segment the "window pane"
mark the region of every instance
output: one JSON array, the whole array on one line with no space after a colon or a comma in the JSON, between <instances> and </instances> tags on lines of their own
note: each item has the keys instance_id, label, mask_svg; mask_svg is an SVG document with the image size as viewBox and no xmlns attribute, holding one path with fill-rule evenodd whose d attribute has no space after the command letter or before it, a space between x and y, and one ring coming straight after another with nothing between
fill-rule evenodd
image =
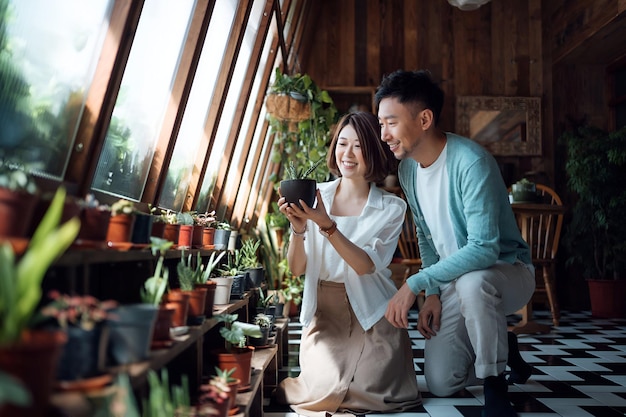
<instances>
[{"instance_id":1,"label":"window pane","mask_svg":"<svg viewBox=\"0 0 626 417\"><path fill-rule=\"evenodd\" d=\"M248 66L250 62L250 57L258 31L265 3L264 1L257 0L253 6L244 37L239 53L233 75L232 81L229 87L223 112L219 122L219 125L209 161L208 168L202 188L203 195L211 195L214 184L214 179L220 166L224 159L227 140L233 126L233 121L240 94ZM241 177L242 172L230 172L229 175ZM240 156L238 153L234 158L235 162ZM226 196L232 190L225 190Z\"/></svg>"},{"instance_id":2,"label":"window pane","mask_svg":"<svg viewBox=\"0 0 626 417\"><path fill-rule=\"evenodd\" d=\"M15 162L29 164L37 162L38 166L34 170L44 176L61 180L65 172L84 105L85 97L92 81L95 66L108 25L109 16L113 2L109 0L86 1L82 0L0 0L0 159L8 158Z\"/></svg>"},{"instance_id":3,"label":"window pane","mask_svg":"<svg viewBox=\"0 0 626 417\"><path fill-rule=\"evenodd\" d=\"M195 1L191 0L147 0L144 5L131 51L95 175L92 188L134 200L139 201L143 192L163 117L169 98L180 55L190 21Z\"/></svg>"},{"instance_id":4,"label":"window pane","mask_svg":"<svg viewBox=\"0 0 626 417\"><path fill-rule=\"evenodd\" d=\"M237 0L223 0L216 3L194 79L167 175L166 181L158 206L178 211L182 208L189 185L198 149L202 139L208 141L204 127L214 92L216 82L222 59L234 19L235 11L237 7Z\"/></svg>"}]
</instances>

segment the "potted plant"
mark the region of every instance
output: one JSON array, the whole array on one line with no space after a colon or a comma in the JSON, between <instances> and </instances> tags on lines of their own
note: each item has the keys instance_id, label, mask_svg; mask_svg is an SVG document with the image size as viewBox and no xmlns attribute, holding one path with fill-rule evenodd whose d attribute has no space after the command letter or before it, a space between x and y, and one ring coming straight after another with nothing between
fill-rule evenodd
<instances>
[{"instance_id":1,"label":"potted plant","mask_svg":"<svg viewBox=\"0 0 626 417\"><path fill-rule=\"evenodd\" d=\"M213 307L215 303L215 296L217 288L217 282L212 277L215 270L221 259L227 252L217 252L213 251L210 256L206 265L202 265L202 259L199 252L197 255L197 264L201 266L202 274L196 274L195 279L196 277L195 287L206 288L205 317L208 318L212 317L213 313Z\"/></svg>"},{"instance_id":2,"label":"potted plant","mask_svg":"<svg viewBox=\"0 0 626 417\"><path fill-rule=\"evenodd\" d=\"M29 407L19 409L12 405L0 407L0 414L41 416L45 413L55 374L55 365L61 352L61 347L66 341L66 334L61 331L34 331L29 328L41 298L41 285L46 272L54 260L68 248L77 236L80 226L78 218L74 218L59 226L66 194L64 187L59 187L51 203L22 256L17 260L11 246L6 243L0 245L0 319L0 369L20 379L31 392L32 401Z\"/></svg>"},{"instance_id":3,"label":"potted plant","mask_svg":"<svg viewBox=\"0 0 626 417\"><path fill-rule=\"evenodd\" d=\"M291 316L297 315L297 310L302 300L302 296L304 287L304 276L298 276L292 275L286 277L283 281L283 288L280 290L285 300L285 309L288 315Z\"/></svg>"},{"instance_id":4,"label":"potted plant","mask_svg":"<svg viewBox=\"0 0 626 417\"><path fill-rule=\"evenodd\" d=\"M135 218L133 228L131 235L131 242L140 245L149 245L152 232L152 228L155 217L156 208L149 204L147 211L142 211L136 207L134 211L134 216Z\"/></svg>"},{"instance_id":5,"label":"potted plant","mask_svg":"<svg viewBox=\"0 0 626 417\"><path fill-rule=\"evenodd\" d=\"M560 139L567 147L567 157L565 169L568 176L567 185L578 196L572 211L571 220L566 228L563 241L569 254L566 264L581 266L583 275L589 283L592 314L599 317L623 317L626 313L624 301L626 297L626 228L626 189L623 183L623 175L626 170L626 127L610 133L596 127L582 126L574 130L564 133ZM603 289L600 298L596 299L597 285Z\"/></svg>"},{"instance_id":6,"label":"potted plant","mask_svg":"<svg viewBox=\"0 0 626 417\"><path fill-rule=\"evenodd\" d=\"M84 198L79 200L81 227L77 239L77 243L84 245L92 245L97 242L105 242L111 217L111 207L98 201L93 194L89 193Z\"/></svg>"},{"instance_id":7,"label":"potted plant","mask_svg":"<svg viewBox=\"0 0 626 417\"><path fill-rule=\"evenodd\" d=\"M250 339L251 345L257 347L267 346L270 332L272 325L272 318L264 313L258 313L255 317L253 323L259 327L261 333L261 337L255 338Z\"/></svg>"},{"instance_id":8,"label":"potted plant","mask_svg":"<svg viewBox=\"0 0 626 417\"><path fill-rule=\"evenodd\" d=\"M48 296L52 301L40 310L42 318L52 318L61 329L67 333L67 342L63 348L56 374L56 379L69 386L73 385L69 381L95 377L101 374L104 366L104 356L108 339L107 332L103 331L107 318L111 318L111 310L117 307L117 302L113 300L101 301L90 295L77 295L71 296L54 290L49 292ZM104 382L108 381L105 377Z\"/></svg>"},{"instance_id":9,"label":"potted plant","mask_svg":"<svg viewBox=\"0 0 626 417\"><path fill-rule=\"evenodd\" d=\"M214 316L218 323L224 323L224 326L220 328L220 334L224 339L225 343L224 348L214 350L213 353L220 368L225 369L236 368L232 376L242 381L238 390L244 390L248 388L250 384L251 372L251 361L254 348L247 344L247 337L251 337L258 338L262 336L260 329L258 325L237 321L238 314L219 314Z\"/></svg>"},{"instance_id":10,"label":"potted plant","mask_svg":"<svg viewBox=\"0 0 626 417\"><path fill-rule=\"evenodd\" d=\"M162 238L170 241L174 243L178 242L180 226L177 217L177 213L168 209L166 210L161 210L159 214L155 214L152 230L152 236Z\"/></svg>"},{"instance_id":11,"label":"potted plant","mask_svg":"<svg viewBox=\"0 0 626 417\"><path fill-rule=\"evenodd\" d=\"M260 245L260 240L255 238L248 238L243 241L242 246L239 250L240 254L240 267L246 274L246 281L248 288L258 288L263 281L264 277L262 264L259 262L258 253Z\"/></svg>"},{"instance_id":12,"label":"potted plant","mask_svg":"<svg viewBox=\"0 0 626 417\"><path fill-rule=\"evenodd\" d=\"M38 190L37 186L31 174L27 172L26 167L0 159L0 237L25 238L29 229L31 219L36 205L39 198L37 194Z\"/></svg>"},{"instance_id":13,"label":"potted plant","mask_svg":"<svg viewBox=\"0 0 626 417\"><path fill-rule=\"evenodd\" d=\"M268 119L274 138L272 153L272 162L280 164L285 172L291 160L298 169L310 167L310 161L322 161L326 159L328 144L331 138L331 130L337 120L337 110L328 92L320 89L312 79L306 74L284 74L280 69L276 67L274 80L268 92L266 103L268 110ZM329 175L328 168L324 165L314 173L312 178L318 181L325 181ZM287 115L280 111L274 111L274 107L285 108L284 101L288 100ZM277 184L278 175L271 175L270 180Z\"/></svg>"},{"instance_id":14,"label":"potted plant","mask_svg":"<svg viewBox=\"0 0 626 417\"><path fill-rule=\"evenodd\" d=\"M228 416L230 413L235 414L237 409L236 400L237 389L241 382L240 380L232 376L236 369L235 367L228 370L224 370L215 366L215 374L210 377L208 384L203 384L200 388L201 393L200 398L201 404L206 403L213 405L218 412L217 416Z\"/></svg>"},{"instance_id":15,"label":"potted plant","mask_svg":"<svg viewBox=\"0 0 626 417\"><path fill-rule=\"evenodd\" d=\"M230 277L232 281L230 292L230 298L240 298L245 293L246 275L242 268L241 259L241 251L237 249L232 252L227 252L227 262L219 269L220 277Z\"/></svg>"},{"instance_id":16,"label":"potted plant","mask_svg":"<svg viewBox=\"0 0 626 417\"><path fill-rule=\"evenodd\" d=\"M286 202L296 204L301 207L299 201L303 200L309 207L313 207L316 198L317 182L310 176L324 160L319 160L306 168L297 169L293 161L289 161L289 166L287 170L287 178L280 182L280 193L286 200Z\"/></svg>"},{"instance_id":17,"label":"potted plant","mask_svg":"<svg viewBox=\"0 0 626 417\"><path fill-rule=\"evenodd\" d=\"M184 250L176 269L179 286L179 290L185 293L189 294L189 304L188 325L198 325L202 324L205 318L205 308L207 293L207 288L197 287L196 283L202 279L203 271L203 267L199 257L194 268L192 265L192 255L185 256Z\"/></svg>"},{"instance_id":18,"label":"potted plant","mask_svg":"<svg viewBox=\"0 0 626 417\"><path fill-rule=\"evenodd\" d=\"M214 250L227 250L229 242L232 229L231 225L228 222L222 221L216 223L215 227L216 229L214 235Z\"/></svg>"},{"instance_id":19,"label":"potted plant","mask_svg":"<svg viewBox=\"0 0 626 417\"><path fill-rule=\"evenodd\" d=\"M194 218L195 224L201 228L202 232L201 247L209 249L213 249L214 242L215 228L215 211L210 212L206 212L201 214L195 213Z\"/></svg>"},{"instance_id":20,"label":"potted plant","mask_svg":"<svg viewBox=\"0 0 626 417\"><path fill-rule=\"evenodd\" d=\"M531 203L536 202L537 198L537 191L535 183L532 182L525 178L523 178L511 186L511 195L514 203Z\"/></svg>"},{"instance_id":21,"label":"potted plant","mask_svg":"<svg viewBox=\"0 0 626 417\"><path fill-rule=\"evenodd\" d=\"M111 205L111 216L107 233L106 240L113 243L113 244L121 242L130 242L134 223L135 204L128 200L124 199L120 199Z\"/></svg>"},{"instance_id":22,"label":"potted plant","mask_svg":"<svg viewBox=\"0 0 626 417\"><path fill-rule=\"evenodd\" d=\"M173 318L176 313L179 306L166 303L164 297L169 285L169 270L164 266L165 252L172 246L172 242L161 240L155 241L153 248L153 253L159 250L160 254L158 259L154 274L146 280L140 294L142 302L153 306L157 308L157 313L154 325L152 340L152 347L166 346L171 342L170 335L170 329L173 325Z\"/></svg>"},{"instance_id":23,"label":"potted plant","mask_svg":"<svg viewBox=\"0 0 626 417\"><path fill-rule=\"evenodd\" d=\"M179 212L177 215L177 222L179 225L179 234L177 243L179 248L190 249L192 245L192 241L194 225L195 224L192 212Z\"/></svg>"},{"instance_id":24,"label":"potted plant","mask_svg":"<svg viewBox=\"0 0 626 417\"><path fill-rule=\"evenodd\" d=\"M148 357L153 339L157 320L159 316L160 303L168 285L168 270L163 266L165 253L172 244L164 239L151 238L151 250L153 255L159 254L154 274L144 281L144 286L140 290L140 296L141 302L121 305L114 310L115 320L109 320L110 340L108 351L109 362L113 365L124 365L144 360Z\"/></svg>"}]
</instances>

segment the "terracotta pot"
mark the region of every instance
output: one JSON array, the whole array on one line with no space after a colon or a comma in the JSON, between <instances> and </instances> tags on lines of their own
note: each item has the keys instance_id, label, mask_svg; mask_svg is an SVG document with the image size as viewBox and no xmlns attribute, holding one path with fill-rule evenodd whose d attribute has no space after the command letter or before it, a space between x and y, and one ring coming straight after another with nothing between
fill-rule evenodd
<instances>
[{"instance_id":1,"label":"terracotta pot","mask_svg":"<svg viewBox=\"0 0 626 417\"><path fill-rule=\"evenodd\" d=\"M170 328L172 327L173 317L175 310L174 308L170 308L166 305L161 305L157 311L156 319L154 329L152 340L153 342L162 341L170 341Z\"/></svg>"},{"instance_id":2,"label":"terracotta pot","mask_svg":"<svg viewBox=\"0 0 626 417\"><path fill-rule=\"evenodd\" d=\"M206 293L205 308L204 312L205 318L211 318L213 315L213 311L215 296L217 285L215 281L210 280L203 284L196 284L196 287L202 288L206 288L207 292Z\"/></svg>"},{"instance_id":3,"label":"terracotta pot","mask_svg":"<svg viewBox=\"0 0 626 417\"><path fill-rule=\"evenodd\" d=\"M204 226L198 225L194 225L193 227L192 238L191 246L194 248L202 248L203 246L203 238Z\"/></svg>"},{"instance_id":4,"label":"terracotta pot","mask_svg":"<svg viewBox=\"0 0 626 417\"><path fill-rule=\"evenodd\" d=\"M97 208L89 207L82 210L80 214L81 225L80 230L78 235L78 239L90 241L105 241L107 236L108 229L111 217L111 212L108 210L102 210Z\"/></svg>"},{"instance_id":5,"label":"terracotta pot","mask_svg":"<svg viewBox=\"0 0 626 417\"><path fill-rule=\"evenodd\" d=\"M165 223L153 221L152 225L151 236L162 238L163 238L166 225Z\"/></svg>"},{"instance_id":6,"label":"terracotta pot","mask_svg":"<svg viewBox=\"0 0 626 417\"><path fill-rule=\"evenodd\" d=\"M211 247L215 244L214 243L215 228L211 227L207 227L203 229L203 232L202 243L204 247Z\"/></svg>"},{"instance_id":7,"label":"terracotta pot","mask_svg":"<svg viewBox=\"0 0 626 417\"><path fill-rule=\"evenodd\" d=\"M622 280L602 280L596 279L594 280L587 280L589 289L592 316L599 318L622 318L626 317L626 303L623 302L626 298L626 281Z\"/></svg>"},{"instance_id":8,"label":"terracotta pot","mask_svg":"<svg viewBox=\"0 0 626 417\"><path fill-rule=\"evenodd\" d=\"M66 332L58 331L53 332L47 331L25 331L19 343L9 346L0 348L0 369L19 379L32 394L32 402L30 407L19 407L12 405L0 406L0 415L4 417L18 417L27 416L38 417L48 415L49 409L49 400L55 378L56 367L63 347L67 340Z\"/></svg>"},{"instance_id":9,"label":"terracotta pot","mask_svg":"<svg viewBox=\"0 0 626 417\"><path fill-rule=\"evenodd\" d=\"M179 225L179 233L177 243L178 248L191 248L192 243L193 227L195 226L189 225Z\"/></svg>"},{"instance_id":10,"label":"terracotta pot","mask_svg":"<svg viewBox=\"0 0 626 417\"><path fill-rule=\"evenodd\" d=\"M206 296L207 288L196 288L190 291L183 291L181 292L185 293L189 295L189 308L188 312L187 325L199 325L203 323L205 317L204 313L206 300ZM181 291L180 289L175 289L170 292Z\"/></svg>"},{"instance_id":11,"label":"terracotta pot","mask_svg":"<svg viewBox=\"0 0 626 417\"><path fill-rule=\"evenodd\" d=\"M189 307L189 294L181 291L171 291L164 295L164 302L166 307L174 309L172 320L172 326L175 327L185 326L187 322L188 313Z\"/></svg>"},{"instance_id":12,"label":"terracotta pot","mask_svg":"<svg viewBox=\"0 0 626 417\"><path fill-rule=\"evenodd\" d=\"M241 380L238 391L244 391L250 388L251 372L251 360L255 349L251 346L247 346L243 348L233 347L230 353L224 349L216 349L212 351L215 361L220 369L229 370L235 368L235 370L231 377Z\"/></svg>"},{"instance_id":13,"label":"terracotta pot","mask_svg":"<svg viewBox=\"0 0 626 417\"><path fill-rule=\"evenodd\" d=\"M47 197L37 199L33 212L32 217L27 235L32 236L48 209L52 200L52 196L45 196ZM80 207L74 198L68 196L65 200L61 217L60 224L62 224L75 217L79 217L81 213L81 209Z\"/></svg>"},{"instance_id":14,"label":"terracotta pot","mask_svg":"<svg viewBox=\"0 0 626 417\"><path fill-rule=\"evenodd\" d=\"M135 218L133 215L121 214L119 215L111 216L107 233L106 240L110 242L130 242L133 227Z\"/></svg>"},{"instance_id":15,"label":"terracotta pot","mask_svg":"<svg viewBox=\"0 0 626 417\"><path fill-rule=\"evenodd\" d=\"M162 237L167 240L176 243L178 242L179 238L180 225L174 224L165 224L165 225Z\"/></svg>"},{"instance_id":16,"label":"terracotta pot","mask_svg":"<svg viewBox=\"0 0 626 417\"><path fill-rule=\"evenodd\" d=\"M39 198L36 195L25 192L15 191L0 187L0 237L26 237L29 229L34 210Z\"/></svg>"}]
</instances>

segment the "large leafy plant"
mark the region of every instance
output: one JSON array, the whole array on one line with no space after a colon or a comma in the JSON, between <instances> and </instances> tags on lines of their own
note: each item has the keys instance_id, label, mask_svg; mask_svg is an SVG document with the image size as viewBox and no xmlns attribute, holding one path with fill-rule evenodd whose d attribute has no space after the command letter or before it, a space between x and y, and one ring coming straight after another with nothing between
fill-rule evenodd
<instances>
[{"instance_id":1,"label":"large leafy plant","mask_svg":"<svg viewBox=\"0 0 626 417\"><path fill-rule=\"evenodd\" d=\"M262 337L260 329L258 325L237 321L238 314L227 314L226 313L213 316L218 322L222 322L226 325L220 329L220 335L224 338L226 350L231 351L233 347L237 347L242 348L246 346L246 336L258 338Z\"/></svg>"},{"instance_id":2,"label":"large leafy plant","mask_svg":"<svg viewBox=\"0 0 626 417\"><path fill-rule=\"evenodd\" d=\"M574 130L563 134L559 140L567 146L567 159L565 167L568 177L568 187L578 196L572 211L572 217L564 236L564 242L570 255L567 263L581 265L585 277L600 279L623 279L626 268L626 193L623 177L626 170L626 127L610 133L596 127L582 126Z\"/></svg>"},{"instance_id":3,"label":"large leafy plant","mask_svg":"<svg viewBox=\"0 0 626 417\"><path fill-rule=\"evenodd\" d=\"M23 330L27 329L34 315L42 294L41 283L49 267L72 243L79 232L80 224L78 219L74 218L59 226L63 209L66 193L64 188L60 187L57 191L49 207L37 228L24 254L17 260L12 248L7 242L0 247L0 345L12 344L18 341Z\"/></svg>"},{"instance_id":4,"label":"large leafy plant","mask_svg":"<svg viewBox=\"0 0 626 417\"><path fill-rule=\"evenodd\" d=\"M277 117L268 112L268 118L274 138L272 162L280 164L283 168L283 178L288 173L284 171L288 168L290 160L301 173L319 161L325 161L333 127L337 120L337 110L332 99L327 91L320 89L308 75L297 73L292 75L284 74L277 66L273 83L268 94L281 93L296 96L300 96L310 104L310 117L300 121L294 122ZM325 164L320 164L314 172L313 179L320 182L328 179L329 171ZM277 182L278 177L274 175L270 180Z\"/></svg>"}]
</instances>

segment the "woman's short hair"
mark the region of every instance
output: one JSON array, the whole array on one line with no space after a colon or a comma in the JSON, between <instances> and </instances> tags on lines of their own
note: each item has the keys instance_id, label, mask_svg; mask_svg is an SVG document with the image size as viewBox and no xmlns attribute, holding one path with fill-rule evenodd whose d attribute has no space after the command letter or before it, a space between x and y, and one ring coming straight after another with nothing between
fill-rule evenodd
<instances>
[{"instance_id":1,"label":"woman's short hair","mask_svg":"<svg viewBox=\"0 0 626 417\"><path fill-rule=\"evenodd\" d=\"M358 111L344 115L337 124L335 129L327 158L327 164L331 173L339 177L341 173L337 165L336 158L336 148L340 132L344 127L349 125L353 127L359 140L362 153L367 166L366 168L365 179L371 182L379 183L397 167L397 160L387 144L381 140L381 133L380 124L377 117L373 114L369 112Z\"/></svg>"}]
</instances>

